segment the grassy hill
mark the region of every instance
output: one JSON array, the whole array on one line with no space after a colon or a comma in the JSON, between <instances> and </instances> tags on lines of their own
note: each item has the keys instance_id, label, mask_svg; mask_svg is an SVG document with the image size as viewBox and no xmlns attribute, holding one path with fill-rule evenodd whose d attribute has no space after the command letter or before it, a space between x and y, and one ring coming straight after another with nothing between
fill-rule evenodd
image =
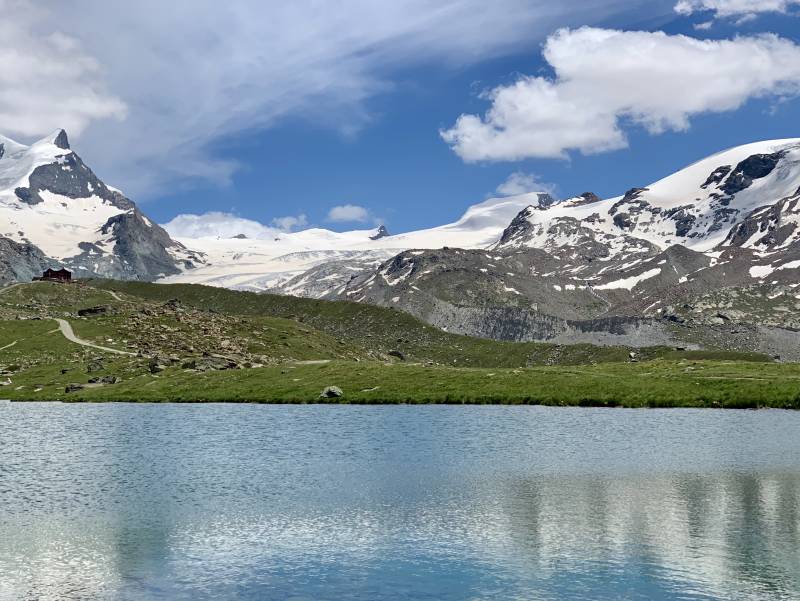
<instances>
[{"instance_id":1,"label":"grassy hill","mask_svg":"<svg viewBox=\"0 0 800 601\"><path fill-rule=\"evenodd\" d=\"M345 393L337 402L484 402L658 406L683 405L797 407L800 389L800 367L772 363L762 355L709 351L682 351L664 347L641 349L500 342L448 334L399 311L367 305L255 294L193 285L165 285L110 281L90 281L69 285L42 283L20 285L0 290L0 397L21 400L93 400L315 402L325 386L339 386ZM56 318L68 321L78 338L108 351L69 342L58 329Z\"/></svg>"}]
</instances>

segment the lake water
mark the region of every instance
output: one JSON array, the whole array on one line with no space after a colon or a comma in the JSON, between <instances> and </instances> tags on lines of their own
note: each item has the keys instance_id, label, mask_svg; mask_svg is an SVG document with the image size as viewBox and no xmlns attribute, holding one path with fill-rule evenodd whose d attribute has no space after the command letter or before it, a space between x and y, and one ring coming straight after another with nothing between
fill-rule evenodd
<instances>
[{"instance_id":1,"label":"lake water","mask_svg":"<svg viewBox=\"0 0 800 601\"><path fill-rule=\"evenodd\" d=\"M351 407L345 406L0 404L0 601L129 600L489 600L763 600L800 599L800 413L760 411L552 409L537 407Z\"/></svg>"}]
</instances>

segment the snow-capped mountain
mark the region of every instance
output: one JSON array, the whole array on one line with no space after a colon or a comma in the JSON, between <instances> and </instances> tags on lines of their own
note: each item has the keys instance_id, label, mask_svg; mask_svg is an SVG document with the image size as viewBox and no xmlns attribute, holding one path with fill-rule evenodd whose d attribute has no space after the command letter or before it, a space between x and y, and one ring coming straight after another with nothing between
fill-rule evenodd
<instances>
[{"instance_id":1,"label":"snow-capped mountain","mask_svg":"<svg viewBox=\"0 0 800 601\"><path fill-rule=\"evenodd\" d=\"M70 147L66 132L60 130L28 147L0 135L0 246L2 253L0 280L27 280L45 268L64 266L75 271L78 277L98 276L125 279L155 279L193 266L200 258L177 243L159 226L151 221L119 191L104 184Z\"/></svg>"},{"instance_id":2,"label":"snow-capped mountain","mask_svg":"<svg viewBox=\"0 0 800 601\"><path fill-rule=\"evenodd\" d=\"M558 203L537 202L523 208L491 244L452 248L416 246L353 278L327 296L401 308L450 331L503 339L632 344L694 344L756 350L800 359L800 240L800 138L751 144L719 153L651 185L632 189L623 196L603 200L590 193ZM511 198L504 201L511 206L521 199Z\"/></svg>"},{"instance_id":3,"label":"snow-capped mountain","mask_svg":"<svg viewBox=\"0 0 800 601\"><path fill-rule=\"evenodd\" d=\"M800 138L751 144L724 151L698 162L675 174L646 187L632 189L623 196L604 200L580 197L542 209L528 211L524 217L527 226L505 235L501 245L542 247L573 244L576 238L568 233L578 226L582 233L619 249L626 249L631 237L663 249L677 244L702 252L723 245L744 246L766 244L756 239L742 239L742 232L732 232L735 226L750 223L752 211L796 196L800 187ZM796 239L793 232L781 242L785 245Z\"/></svg>"}]
</instances>

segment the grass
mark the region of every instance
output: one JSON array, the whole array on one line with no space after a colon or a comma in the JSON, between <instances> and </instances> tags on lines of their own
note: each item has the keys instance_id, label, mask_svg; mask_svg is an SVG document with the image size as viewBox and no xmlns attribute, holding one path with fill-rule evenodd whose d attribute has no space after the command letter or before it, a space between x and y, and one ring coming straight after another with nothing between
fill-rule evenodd
<instances>
[{"instance_id":1,"label":"grass","mask_svg":"<svg viewBox=\"0 0 800 601\"><path fill-rule=\"evenodd\" d=\"M665 347L635 349L637 362L629 362L629 348L496 342L445 333L399 311L365 305L261 295L190 285L173 286L102 281L69 286L45 283L21 286L0 292L0 368L4 368L0 397L16 400L316 403L324 386L339 386L345 394L334 403L489 403L647 407L761 407L800 408L800 365L772 363L762 355L714 351L681 351ZM236 357L247 369L200 372L181 368L185 359L215 353ZM78 336L114 348L138 351L140 356L119 356L67 342L57 330L53 317L68 318ZM65 393L68 384L87 384L89 379L106 375L118 377L121 382ZM102 316L77 318L78 309L98 305L108 307ZM152 356L171 357L164 372L150 373ZM393 349L403 351L406 361L387 355Z\"/></svg>"},{"instance_id":2,"label":"grass","mask_svg":"<svg viewBox=\"0 0 800 601\"><path fill-rule=\"evenodd\" d=\"M270 366L258 369L195 373L174 368L159 375L139 374L117 385L66 393L60 386L69 380L69 374L56 386L34 393L27 391L10 391L9 398L33 400L163 402L233 402L308 403L321 402L319 396L324 387L335 385L344 390L344 395L332 402L367 404L382 403L532 404L574 406L638 407L800 408L800 366L726 362L676 362L659 360L649 363L515 369L456 368L398 364L333 362L327 364Z\"/></svg>"}]
</instances>

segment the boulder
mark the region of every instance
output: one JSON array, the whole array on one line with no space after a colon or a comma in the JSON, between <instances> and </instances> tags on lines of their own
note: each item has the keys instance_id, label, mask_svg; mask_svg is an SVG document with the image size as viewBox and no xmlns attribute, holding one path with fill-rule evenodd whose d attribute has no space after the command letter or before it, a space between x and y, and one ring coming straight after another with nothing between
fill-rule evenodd
<instances>
[{"instance_id":1,"label":"boulder","mask_svg":"<svg viewBox=\"0 0 800 601\"><path fill-rule=\"evenodd\" d=\"M77 391L84 390L85 386L81 384L71 383L72 384L68 384L65 388L65 393L69 393Z\"/></svg>"},{"instance_id":2,"label":"boulder","mask_svg":"<svg viewBox=\"0 0 800 601\"><path fill-rule=\"evenodd\" d=\"M106 385L121 383L121 379L115 376L106 375L108 376L97 377L91 378L89 381L90 384L99 384Z\"/></svg>"},{"instance_id":3,"label":"boulder","mask_svg":"<svg viewBox=\"0 0 800 601\"><path fill-rule=\"evenodd\" d=\"M77 313L79 317L95 316L100 315L106 314L109 309L105 306L95 306L90 308L79 309Z\"/></svg>"},{"instance_id":4,"label":"boulder","mask_svg":"<svg viewBox=\"0 0 800 601\"><path fill-rule=\"evenodd\" d=\"M405 361L405 355L402 351L396 350L390 350L388 353L389 356L392 356L397 358L401 360L401 361Z\"/></svg>"},{"instance_id":5,"label":"boulder","mask_svg":"<svg viewBox=\"0 0 800 601\"><path fill-rule=\"evenodd\" d=\"M166 367L159 359L158 357L152 357L148 362L148 368L151 374L156 374L165 371Z\"/></svg>"},{"instance_id":6,"label":"boulder","mask_svg":"<svg viewBox=\"0 0 800 601\"><path fill-rule=\"evenodd\" d=\"M328 386L321 393L319 398L324 399L338 398L342 397L344 393L339 387L333 386Z\"/></svg>"}]
</instances>

